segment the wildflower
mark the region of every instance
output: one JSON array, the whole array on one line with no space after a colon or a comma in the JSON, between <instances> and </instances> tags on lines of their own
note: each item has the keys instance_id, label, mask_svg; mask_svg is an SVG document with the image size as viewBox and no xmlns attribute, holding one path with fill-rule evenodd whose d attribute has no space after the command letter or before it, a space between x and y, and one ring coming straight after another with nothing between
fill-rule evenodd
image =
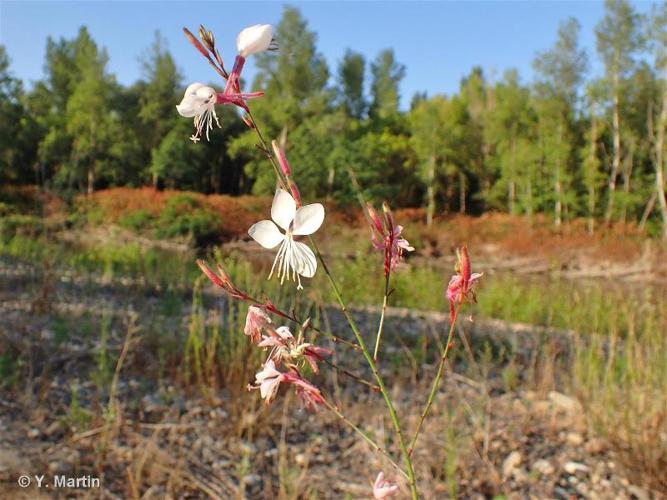
<instances>
[{"instance_id":1,"label":"wildflower","mask_svg":"<svg viewBox=\"0 0 667 500\"><path fill-rule=\"evenodd\" d=\"M463 303L464 299L473 302L477 300L472 286L482 277L483 273L472 273L470 260L467 247L463 246L457 253L456 274L451 278L446 291L446 295L450 303L450 320L454 321L456 305Z\"/></svg>"},{"instance_id":2,"label":"wildflower","mask_svg":"<svg viewBox=\"0 0 667 500\"><path fill-rule=\"evenodd\" d=\"M377 477L374 483L373 488L373 494L375 499L383 499L392 496L398 492L398 487L397 485L384 480L384 476L383 472L380 472Z\"/></svg>"},{"instance_id":3,"label":"wildflower","mask_svg":"<svg viewBox=\"0 0 667 500\"><path fill-rule=\"evenodd\" d=\"M199 141L204 130L207 140L210 140L209 135L210 131L214 128L214 122L217 127L221 127L215 109L215 104L232 104L247 110L248 108L245 101L250 98L259 97L264 94L260 92L250 93L230 93L228 94L218 93L211 87L197 82L189 85L186 90L181 103L176 106L177 110L181 116L194 119L195 133L189 138L195 143Z\"/></svg>"},{"instance_id":4,"label":"wildflower","mask_svg":"<svg viewBox=\"0 0 667 500\"><path fill-rule=\"evenodd\" d=\"M317 362L324 360L324 358L333 354L333 351L330 349L318 346L308 344L302 347L302 352L303 356L309 364L313 371L313 372L318 373L319 371L318 367Z\"/></svg>"},{"instance_id":5,"label":"wildflower","mask_svg":"<svg viewBox=\"0 0 667 500\"><path fill-rule=\"evenodd\" d=\"M269 359L264 365L262 370L256 374L256 378L255 382L258 386L260 390L260 394L263 399L265 399L267 405L270 404L275 397L279 388L280 383L284 380L284 374L277 370L273 361Z\"/></svg>"},{"instance_id":6,"label":"wildflower","mask_svg":"<svg viewBox=\"0 0 667 500\"><path fill-rule=\"evenodd\" d=\"M217 274L212 270L208 266L204 261L199 259L196 263L208 278L218 287L222 289L229 295L234 298L245 300L249 298L247 294L238 289L232 282L222 265L217 264Z\"/></svg>"},{"instance_id":7,"label":"wildflower","mask_svg":"<svg viewBox=\"0 0 667 500\"><path fill-rule=\"evenodd\" d=\"M238 53L236 57L232 71L229 75L225 89L225 94L240 92L240 76L245 63L246 58L251 55L268 50L272 47L273 39L273 33L272 26L268 24L258 24L243 29L238 35L236 40Z\"/></svg>"},{"instance_id":8,"label":"wildflower","mask_svg":"<svg viewBox=\"0 0 667 500\"><path fill-rule=\"evenodd\" d=\"M367 213L370 220L371 234L371 240L374 247L378 250L384 251L385 257L384 268L385 276L389 275L390 270L395 269L398 265L406 251L414 251L414 247L411 246L407 240L400 236L404 226L395 224L391 211L387 203L383 203L383 212L384 218L381 219L371 204L367 204Z\"/></svg>"},{"instance_id":9,"label":"wildflower","mask_svg":"<svg viewBox=\"0 0 667 500\"><path fill-rule=\"evenodd\" d=\"M324 404L324 399L319 389L299 376L299 375L293 372L284 373L284 381L295 385L295 392L300 399L304 407L312 411L316 411L318 405Z\"/></svg>"},{"instance_id":10,"label":"wildflower","mask_svg":"<svg viewBox=\"0 0 667 500\"><path fill-rule=\"evenodd\" d=\"M294 385L297 395L301 400L305 407L311 410L315 410L317 405L324 403L324 399L319 389L301 377L295 369L284 373L276 369L275 362L269 358L266 362L260 372L256 373L255 386L249 386L249 389L259 389L261 397L265 399L267 406L274 400L281 383L286 383Z\"/></svg>"},{"instance_id":11,"label":"wildflower","mask_svg":"<svg viewBox=\"0 0 667 500\"><path fill-rule=\"evenodd\" d=\"M331 355L333 351L327 348L317 346L307 342L303 342L301 336L297 339L293 336L288 327L283 326L273 330L269 330L269 335L264 335L258 345L259 347L272 348L267 359L272 360L277 363L295 363L302 358L307 362L315 373L320 372L316 362L323 360L327 356Z\"/></svg>"},{"instance_id":12,"label":"wildflower","mask_svg":"<svg viewBox=\"0 0 667 500\"><path fill-rule=\"evenodd\" d=\"M247 313L245 326L244 329L244 334L251 337L252 343L260 343L262 337L261 332L266 326L271 324L271 319L262 308L255 306L250 306Z\"/></svg>"},{"instance_id":13,"label":"wildflower","mask_svg":"<svg viewBox=\"0 0 667 500\"><path fill-rule=\"evenodd\" d=\"M273 40L272 26L268 24L257 24L243 29L238 35L236 41L238 52L240 56L245 58L256 53L268 50Z\"/></svg>"},{"instance_id":14,"label":"wildflower","mask_svg":"<svg viewBox=\"0 0 667 500\"><path fill-rule=\"evenodd\" d=\"M317 268L317 261L311 249L303 243L294 241L294 236L301 236L310 235L317 231L323 222L325 214L324 207L319 203L310 204L297 209L295 200L287 191L278 188L274 197L271 210L271 220L264 220L255 224L248 230L248 234L256 241L265 248L272 249L280 245L269 275L270 280L275 270L281 283L290 278L298 283L298 289L302 289L300 276L310 278L314 276ZM280 232L279 228L283 229L285 233Z\"/></svg>"}]
</instances>

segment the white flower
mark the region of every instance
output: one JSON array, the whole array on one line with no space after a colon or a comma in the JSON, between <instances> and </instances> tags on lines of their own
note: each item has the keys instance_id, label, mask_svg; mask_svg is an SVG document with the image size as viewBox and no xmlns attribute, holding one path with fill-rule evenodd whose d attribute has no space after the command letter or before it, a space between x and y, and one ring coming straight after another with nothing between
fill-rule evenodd
<instances>
[{"instance_id":1,"label":"white flower","mask_svg":"<svg viewBox=\"0 0 667 500\"><path fill-rule=\"evenodd\" d=\"M217 98L217 94L214 89L201 83L197 82L189 85L180 104L176 106L178 111L181 116L189 118L194 117L195 133L189 138L195 143L199 141L204 127L206 127L206 135L208 141L209 139L209 133L213 128L213 123L214 119L216 124L219 128L220 126L215 110L215 106Z\"/></svg>"},{"instance_id":2,"label":"white flower","mask_svg":"<svg viewBox=\"0 0 667 500\"><path fill-rule=\"evenodd\" d=\"M280 383L283 381L284 375L276 369L275 364L272 360L268 360L265 364L260 372L256 373L256 379L255 383L259 385L261 397L266 400L266 404L270 404L275 397L279 388Z\"/></svg>"},{"instance_id":3,"label":"white flower","mask_svg":"<svg viewBox=\"0 0 667 500\"><path fill-rule=\"evenodd\" d=\"M271 220L264 220L255 224L248 230L248 234L256 241L265 248L272 249L280 245L269 276L269 280L277 266L277 274L282 285L286 277L298 282L298 289L302 289L300 276L310 278L314 276L317 268L317 260L311 249L303 243L294 241L293 237L312 234L317 231L323 222L325 214L324 207L318 203L306 205L297 210L295 200L287 191L278 188L274 197L271 210ZM279 227L283 229L285 233L280 232Z\"/></svg>"},{"instance_id":4,"label":"white flower","mask_svg":"<svg viewBox=\"0 0 667 500\"><path fill-rule=\"evenodd\" d=\"M257 24L244 29L238 34L236 42L239 55L245 58L253 54L267 50L272 42L272 26L268 24Z\"/></svg>"}]
</instances>

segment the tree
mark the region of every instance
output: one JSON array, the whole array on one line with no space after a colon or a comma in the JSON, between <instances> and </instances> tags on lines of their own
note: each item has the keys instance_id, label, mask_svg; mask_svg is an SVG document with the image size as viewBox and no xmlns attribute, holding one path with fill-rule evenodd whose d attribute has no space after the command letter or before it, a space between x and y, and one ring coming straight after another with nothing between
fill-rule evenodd
<instances>
[{"instance_id":1,"label":"tree","mask_svg":"<svg viewBox=\"0 0 667 500\"><path fill-rule=\"evenodd\" d=\"M159 32L156 32L153 44L144 56L141 63L145 83L141 88L139 100L139 110L138 117L141 123L144 148L149 158L155 148L159 146L163 138L174 128L175 122L178 118L174 111L174 102L178 102L178 96L182 78L171 55L166 48L166 42ZM153 185L157 187L158 177L153 169Z\"/></svg>"},{"instance_id":2,"label":"tree","mask_svg":"<svg viewBox=\"0 0 667 500\"><path fill-rule=\"evenodd\" d=\"M530 90L520 84L517 70L510 70L505 73L503 80L495 85L493 92L495 104L488 114L485 138L492 146L492 160L496 165L498 177L489 196L489 202L496 205L504 201L507 205L510 214L517 213L518 190L521 186L524 191L522 198L529 204L526 211L531 213L534 200L534 191L533 186L536 176L534 171L536 167L535 155L529 153L530 146L537 144L535 116L530 104Z\"/></svg>"},{"instance_id":3,"label":"tree","mask_svg":"<svg viewBox=\"0 0 667 500\"><path fill-rule=\"evenodd\" d=\"M655 179L655 198L657 198L662 222L662 238L667 241L667 201L665 192L667 188L666 179L667 173L667 143L666 139L667 131L667 3L662 2L661 6L655 6L652 12L649 33L649 41L653 52L655 69L658 74L659 96L649 112L647 126L652 145L651 158Z\"/></svg>"},{"instance_id":4,"label":"tree","mask_svg":"<svg viewBox=\"0 0 667 500\"><path fill-rule=\"evenodd\" d=\"M458 180L459 202L459 209L464 212L467 192L466 167L469 163L469 155L466 150L471 143L468 139L467 133L471 130L469 126L469 117L465 102L458 97L447 99L440 95L418 103L409 115L412 134L412 142L421 164L421 180L426 187L427 199L427 225L431 225L435 214L437 194L446 191L446 186L454 185ZM446 182L452 178L455 182ZM452 195L451 188L448 194Z\"/></svg>"},{"instance_id":5,"label":"tree","mask_svg":"<svg viewBox=\"0 0 667 500\"><path fill-rule=\"evenodd\" d=\"M73 137L72 152L73 174L79 177L84 170L88 195L94 191L96 177L104 166L108 165L110 149L113 143L113 138L118 135L120 124L111 112L109 103L113 82L105 70L108 58L105 50L99 51L86 28L81 28L74 45L75 51L74 63L80 77L73 87L72 95L67 102L66 113L66 131Z\"/></svg>"},{"instance_id":6,"label":"tree","mask_svg":"<svg viewBox=\"0 0 667 500\"><path fill-rule=\"evenodd\" d=\"M536 87L536 103L544 162L553 170L554 218L556 227L561 225L565 193L569 190L570 176L568 170L574 139L574 119L573 114L576 107L578 90L587 66L587 58L585 52L578 47L579 23L572 17L560 24L557 43L551 50L538 54L533 64L538 76Z\"/></svg>"},{"instance_id":7,"label":"tree","mask_svg":"<svg viewBox=\"0 0 667 500\"><path fill-rule=\"evenodd\" d=\"M372 82L371 85L373 99L371 105L369 113L372 119L386 120L395 117L399 109L399 85L405 74L405 66L397 62L394 55L393 49L386 49L381 51L371 65Z\"/></svg>"},{"instance_id":8,"label":"tree","mask_svg":"<svg viewBox=\"0 0 667 500\"><path fill-rule=\"evenodd\" d=\"M640 22L640 17L626 0L605 0L605 7L606 13L595 29L597 45L597 50L605 66L606 78L611 89L613 150L611 170L608 183L608 198L605 213L605 220L608 224L613 216L614 200L617 178L621 168L622 156L622 146L621 98L623 81L634 66L634 55L642 46L642 38L639 30Z\"/></svg>"},{"instance_id":9,"label":"tree","mask_svg":"<svg viewBox=\"0 0 667 500\"><path fill-rule=\"evenodd\" d=\"M9 60L4 46L0 46L0 128L2 132L0 136L0 181L5 182L9 181L16 182L27 177L28 172L23 171L22 166L17 160L21 153L18 147L18 142L21 131L21 121L24 114L22 103L22 87L21 82L13 77L9 70Z\"/></svg>"},{"instance_id":10,"label":"tree","mask_svg":"<svg viewBox=\"0 0 667 500\"><path fill-rule=\"evenodd\" d=\"M365 60L362 54L347 49L338 71L338 79L340 91L340 99L343 106L349 116L359 120L363 117L367 106L363 90L365 67Z\"/></svg>"}]
</instances>

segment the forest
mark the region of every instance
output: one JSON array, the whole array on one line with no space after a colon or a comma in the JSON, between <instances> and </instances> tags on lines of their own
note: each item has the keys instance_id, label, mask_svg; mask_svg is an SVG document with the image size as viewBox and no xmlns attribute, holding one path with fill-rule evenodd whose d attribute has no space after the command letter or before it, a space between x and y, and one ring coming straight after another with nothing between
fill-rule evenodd
<instances>
[{"instance_id":1,"label":"forest","mask_svg":"<svg viewBox=\"0 0 667 500\"><path fill-rule=\"evenodd\" d=\"M651 235L667 237L667 204L665 200L665 135L667 127L667 6L664 2L643 17L627 1L607 1L604 16L595 28L596 53L586 53L579 44L580 26L574 18L562 20L554 47L534 55L534 81L527 83L512 67L493 79L481 68L473 66L454 95L416 93L405 111L399 107L399 87L407 71L389 47L370 60L349 48L335 69L329 67L317 47L317 38L298 9L287 6L275 32L280 44L291 50L264 53L256 57L257 77L243 84L244 89L266 93L251 103L253 114L270 137L281 137L304 191L345 205L355 199L348 171L354 171L369 200L389 199L395 207L425 207L427 220L445 213L479 214L492 210L529 217L542 212L556 226L584 217L590 233L600 224L629 223ZM0 46L0 183L40 185L69 200L75 195L116 186L165 188L229 194L271 194L275 184L270 172L259 168L253 134L231 107L220 111L222 130L213 131L210 142L191 144L187 139L192 125L175 111L186 84L159 31L141 59L142 79L129 86L121 86L108 69L109 56L83 25L74 39L47 39L43 79L30 85L15 78L5 49ZM596 57L604 74L592 75L590 68ZM438 71L446 71L446 61L435 61Z\"/></svg>"}]
</instances>

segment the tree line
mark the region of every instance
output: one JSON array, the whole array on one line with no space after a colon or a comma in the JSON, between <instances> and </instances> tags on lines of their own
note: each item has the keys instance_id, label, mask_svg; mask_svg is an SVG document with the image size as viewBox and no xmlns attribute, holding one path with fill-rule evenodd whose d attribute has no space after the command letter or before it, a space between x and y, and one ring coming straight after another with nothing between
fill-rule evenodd
<instances>
[{"instance_id":1,"label":"tree line","mask_svg":"<svg viewBox=\"0 0 667 500\"><path fill-rule=\"evenodd\" d=\"M493 81L478 66L461 80L459 91L451 95L414 94L408 111L399 110L399 87L406 71L391 49L382 50L370 63L363 55L348 48L333 74L316 45L316 36L298 10L287 6L275 31L282 50L257 55L257 78L244 89L265 91L265 96L250 103L255 116L269 136L282 139L304 194L348 203L355 197L347 170L353 170L369 199L389 199L394 206L425 206L428 222L442 212L480 213L492 209L531 217L538 212L550 215L556 227L576 217L585 217L591 233L598 222L632 222L667 237L667 204L665 197L667 110L667 2L654 6L650 15L642 16L626 0L606 0L604 16L595 27L596 53L588 55L579 45L580 25L572 17L561 22L555 46L534 56L534 82L524 83L514 68ZM230 108L219 109L222 130L216 130L210 143L190 144L191 122L179 117L174 109L186 85L159 32L142 59L142 78L131 86L120 86L107 68L108 56L83 26L75 39L47 40L44 78L28 90L12 74L5 48L0 46L0 182L41 185L66 195L114 186L152 186L234 194L269 194L275 186L271 171L265 168L241 117ZM595 56L604 64L604 75L589 76L590 61Z\"/></svg>"}]
</instances>

